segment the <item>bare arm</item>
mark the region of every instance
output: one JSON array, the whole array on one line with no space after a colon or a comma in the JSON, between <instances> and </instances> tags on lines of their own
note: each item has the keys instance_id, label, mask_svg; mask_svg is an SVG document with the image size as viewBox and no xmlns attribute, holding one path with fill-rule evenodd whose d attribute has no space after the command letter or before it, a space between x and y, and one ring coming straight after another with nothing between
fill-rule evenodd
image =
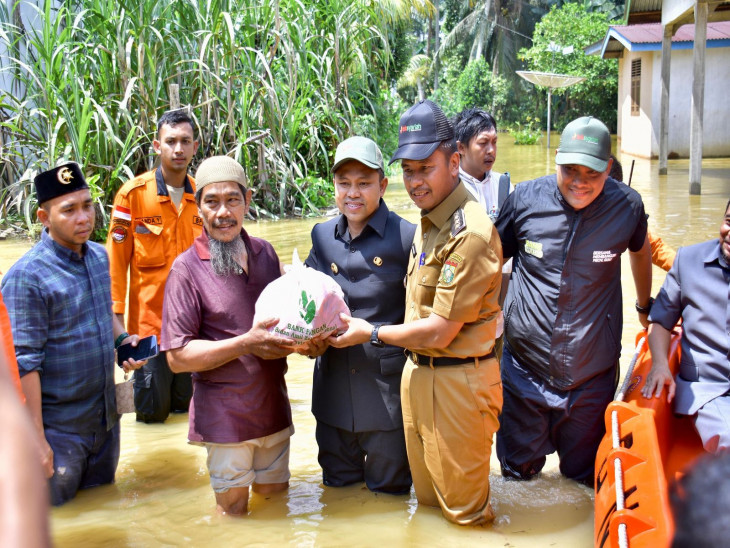
<instances>
[{"instance_id":1,"label":"bare arm","mask_svg":"<svg viewBox=\"0 0 730 548\"><path fill-rule=\"evenodd\" d=\"M26 406L29 412L34 426L38 436L40 452L40 458L41 464L45 473L48 478L52 477L54 473L53 462L53 452L45 437L42 413L40 375L36 370L21 377L21 383L23 391L26 397Z\"/></svg>"},{"instance_id":2,"label":"bare arm","mask_svg":"<svg viewBox=\"0 0 730 548\"><path fill-rule=\"evenodd\" d=\"M651 295L652 278L651 273L652 264L651 259L651 247L647 236L642 247L638 252L629 252L630 263L636 289L637 301L640 306L648 306ZM648 314L638 313L640 321L643 327L648 327Z\"/></svg>"},{"instance_id":3,"label":"bare arm","mask_svg":"<svg viewBox=\"0 0 730 548\"><path fill-rule=\"evenodd\" d=\"M433 313L429 316L406 324L390 325L382 326L379 330L378 335L381 340L386 343L410 349L442 349L447 347L454 339L463 325L463 322L451 321ZM363 343L370 340L373 325L359 318L353 318L343 314L342 319L348 324L348 330L338 337L332 337L328 340L332 346L340 348Z\"/></svg>"},{"instance_id":4,"label":"bare arm","mask_svg":"<svg viewBox=\"0 0 730 548\"><path fill-rule=\"evenodd\" d=\"M198 339L192 340L183 347L167 350L167 356L169 365L171 370L176 373L183 372L207 371L218 367L246 354L253 354L264 359L275 359L287 356L294 350L295 341L270 333L268 328L277 324L279 320L274 318L265 320L256 324L247 333L219 341L213 341Z\"/></svg>"},{"instance_id":5,"label":"bare arm","mask_svg":"<svg viewBox=\"0 0 730 548\"><path fill-rule=\"evenodd\" d=\"M668 365L668 356L671 338L671 332L658 323L653 323L649 325L648 338L652 359L652 367L647 377L646 382L642 390L642 395L646 398L657 397L661 396L664 386L667 386L667 402L671 403L675 393L675 382Z\"/></svg>"}]
</instances>

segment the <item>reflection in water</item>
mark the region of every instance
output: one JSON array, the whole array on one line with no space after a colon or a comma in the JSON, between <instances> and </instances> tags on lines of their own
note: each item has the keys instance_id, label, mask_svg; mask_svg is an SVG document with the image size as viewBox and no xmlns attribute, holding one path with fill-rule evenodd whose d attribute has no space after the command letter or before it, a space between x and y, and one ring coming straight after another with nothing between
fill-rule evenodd
<instances>
[{"instance_id":1,"label":"reflection in water","mask_svg":"<svg viewBox=\"0 0 730 548\"><path fill-rule=\"evenodd\" d=\"M285 545L296 546L449 545L485 543L492 546L591 546L593 541L593 491L559 476L556 457L550 456L542 477L525 484L501 479L497 460L492 456L493 505L498 517L493 527L462 528L444 521L438 509L418 507L413 496L396 497L370 493L363 484L339 489L322 487L310 406L312 361L299 356L290 358L287 377L296 430L291 446L291 486L288 493L252 497L247 518L218 517L206 470L204 449L186 444L187 415L172 415L165 425L136 423L132 414L122 418L122 450L116 484L84 491L68 504L52 511L52 535L57 546L170 546ZM658 177L656 162L636 158L632 184L644 197L651 230L674 248L716 237L724 207L730 195L730 160L704 160L702 196L688 196L688 160L670 161L670 175ZM497 171L511 171L513 183L553 172L553 154L540 146L514 147L508 135L500 135ZM247 230L272 242L284 262L289 262L295 247L303 260L308 254L310 228L322 219L248 222ZM633 306L635 294L627 259L623 261L624 325L622 364L627 366L639 325ZM399 178L394 177L385 195L390 208L414 222L420 214L411 203ZM24 242L0 243L0 270L5 270L30 246ZM654 268L654 294L658 289L665 274ZM621 158L626 179L630 171L631 157Z\"/></svg>"}]
</instances>

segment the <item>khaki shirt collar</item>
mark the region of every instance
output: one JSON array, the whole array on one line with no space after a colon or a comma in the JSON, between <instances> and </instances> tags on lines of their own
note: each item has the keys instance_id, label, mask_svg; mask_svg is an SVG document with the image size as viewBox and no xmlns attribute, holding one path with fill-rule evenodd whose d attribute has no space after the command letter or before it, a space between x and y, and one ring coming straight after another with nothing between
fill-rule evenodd
<instances>
[{"instance_id":1,"label":"khaki shirt collar","mask_svg":"<svg viewBox=\"0 0 730 548\"><path fill-rule=\"evenodd\" d=\"M430 211L422 211L421 215L429 220L435 226L440 227L449 222L454 212L467 201L471 198L471 195L460 178L458 185L454 189L440 204Z\"/></svg>"}]
</instances>

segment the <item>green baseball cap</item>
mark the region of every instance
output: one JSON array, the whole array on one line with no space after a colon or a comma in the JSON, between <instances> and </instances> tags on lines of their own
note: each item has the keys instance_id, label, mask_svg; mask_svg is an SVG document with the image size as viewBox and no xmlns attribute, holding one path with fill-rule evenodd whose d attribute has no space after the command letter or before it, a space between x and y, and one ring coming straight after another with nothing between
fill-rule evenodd
<instances>
[{"instance_id":1,"label":"green baseball cap","mask_svg":"<svg viewBox=\"0 0 730 548\"><path fill-rule=\"evenodd\" d=\"M376 143L372 140L368 138L359 136L354 136L340 143L337 147L334 160L333 173L344 163L351 160L357 161L373 169L380 170L384 170L382 153Z\"/></svg>"},{"instance_id":2,"label":"green baseball cap","mask_svg":"<svg viewBox=\"0 0 730 548\"><path fill-rule=\"evenodd\" d=\"M556 164L560 165L571 164L576 164L585 166L596 171L602 172L606 170L611 154L611 138L607 127L599 120L589 116L585 116L572 121L564 128L556 156Z\"/></svg>"}]
</instances>

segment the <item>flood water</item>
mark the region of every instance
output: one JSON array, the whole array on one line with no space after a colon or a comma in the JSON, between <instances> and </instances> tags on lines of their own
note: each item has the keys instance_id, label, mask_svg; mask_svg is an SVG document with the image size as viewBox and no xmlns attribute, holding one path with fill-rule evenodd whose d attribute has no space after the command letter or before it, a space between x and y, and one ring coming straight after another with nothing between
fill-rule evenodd
<instances>
[{"instance_id":1,"label":"flood water","mask_svg":"<svg viewBox=\"0 0 730 548\"><path fill-rule=\"evenodd\" d=\"M560 477L555 457L550 458L542 477L528 483L504 482L500 476L498 463L492 455L492 502L498 518L490 527L460 527L446 522L438 509L417 506L414 495L397 497L371 493L362 485L340 488L323 488L317 460L313 418L310 412L312 361L301 356L290 357L287 378L296 431L292 439L290 468L292 475L289 492L266 497L252 496L248 516L239 519L217 515L206 470L204 449L187 444L187 415L173 415L163 426L136 423L132 414L123 416L121 456L115 485L83 491L71 502L51 512L53 542L58 546L235 546L239 545L344 546L475 545L521 547L587 547L593 544L593 491ZM636 158L632 186L642 194L649 217L650 230L675 248L717 237L725 204L730 196L730 159L703 161L702 196L688 196L688 160L669 161L669 176L658 176L657 162ZM497 170L511 172L513 183L554 172L553 157L542 145L515 147L507 134L500 135ZM304 260L310 248L309 234L312 226L323 219L247 222L248 232L271 241L284 262L290 262L294 247ZM627 259L623 259L624 321L622 368L628 365L639 325L634 308L635 294ZM415 222L419 214L395 177L385 195L390 207ZM5 270L31 246L27 242L0 242L0 270ZM653 294L657 292L665 274L655 267ZM632 158L624 155L621 159L628 180Z\"/></svg>"}]
</instances>

